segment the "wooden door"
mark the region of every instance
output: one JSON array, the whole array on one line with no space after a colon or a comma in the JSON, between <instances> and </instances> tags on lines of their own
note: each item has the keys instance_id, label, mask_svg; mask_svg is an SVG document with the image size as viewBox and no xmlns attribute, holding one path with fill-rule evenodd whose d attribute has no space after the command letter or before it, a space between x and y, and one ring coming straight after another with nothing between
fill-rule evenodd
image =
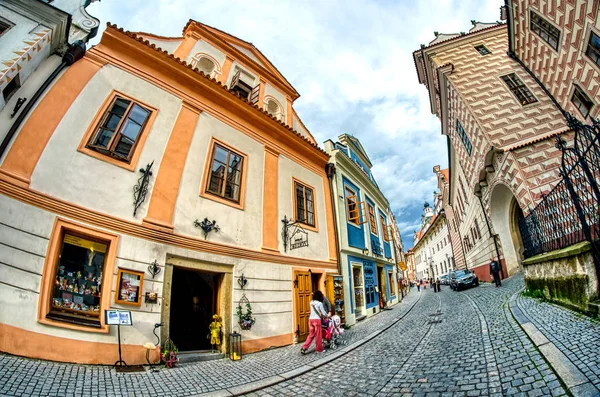
<instances>
[{"instance_id":1,"label":"wooden door","mask_svg":"<svg viewBox=\"0 0 600 397\"><path fill-rule=\"evenodd\" d=\"M296 310L297 338L298 342L305 341L309 333L310 304L312 292L312 286L311 275L309 272L297 271L295 274L294 285L296 297Z\"/></svg>"}]
</instances>

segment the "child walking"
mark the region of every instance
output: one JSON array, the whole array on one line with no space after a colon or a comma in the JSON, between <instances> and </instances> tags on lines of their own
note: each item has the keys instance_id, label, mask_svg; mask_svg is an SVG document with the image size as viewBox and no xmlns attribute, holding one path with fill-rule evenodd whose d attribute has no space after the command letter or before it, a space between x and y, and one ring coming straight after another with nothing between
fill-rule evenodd
<instances>
[{"instance_id":1,"label":"child walking","mask_svg":"<svg viewBox=\"0 0 600 397\"><path fill-rule=\"evenodd\" d=\"M324 297L322 292L317 290L313 294L310 304L309 329L309 335L301 349L301 354L306 354L307 350L310 346L314 338L315 339L316 349L316 353L323 353L321 320L322 317L327 317L323 304Z\"/></svg>"}]
</instances>

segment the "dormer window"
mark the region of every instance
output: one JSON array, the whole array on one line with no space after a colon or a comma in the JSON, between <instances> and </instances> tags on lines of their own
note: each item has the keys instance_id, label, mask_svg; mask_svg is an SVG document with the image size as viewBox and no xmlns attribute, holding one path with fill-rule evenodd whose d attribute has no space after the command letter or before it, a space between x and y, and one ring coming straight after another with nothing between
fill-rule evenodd
<instances>
[{"instance_id":1,"label":"dormer window","mask_svg":"<svg viewBox=\"0 0 600 397\"><path fill-rule=\"evenodd\" d=\"M284 119L283 107L282 106L275 98L267 96L264 101L265 105L265 110L271 115L280 121Z\"/></svg>"},{"instance_id":2,"label":"dormer window","mask_svg":"<svg viewBox=\"0 0 600 397\"><path fill-rule=\"evenodd\" d=\"M239 68L236 68L237 70L232 79L230 85L230 90L238 95L254 104L258 103L259 92L259 88L260 84L254 85L255 78L247 72Z\"/></svg>"},{"instance_id":3,"label":"dormer window","mask_svg":"<svg viewBox=\"0 0 600 397\"><path fill-rule=\"evenodd\" d=\"M210 77L215 78L217 74L220 74L220 66L217 60L211 56L207 54L203 53L198 53L192 58L191 62L192 66Z\"/></svg>"}]
</instances>

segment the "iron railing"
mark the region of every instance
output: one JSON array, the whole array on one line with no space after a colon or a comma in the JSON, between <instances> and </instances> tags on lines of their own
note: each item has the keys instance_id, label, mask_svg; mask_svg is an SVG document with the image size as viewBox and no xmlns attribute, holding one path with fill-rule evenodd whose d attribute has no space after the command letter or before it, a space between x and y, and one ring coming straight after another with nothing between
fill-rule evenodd
<instances>
[{"instance_id":1,"label":"iron railing","mask_svg":"<svg viewBox=\"0 0 600 397\"><path fill-rule=\"evenodd\" d=\"M562 179L541 201L529 214L519 220L519 226L525 250L524 255L527 258L546 252L564 248L583 241L591 241L592 251L597 269L600 262L600 214L599 210L600 196L599 182L600 176L600 123L594 119L591 125L584 125L567 112L566 116L569 127L574 133L573 145L568 147L566 142L560 135L556 139L556 147L562 152L560 174Z\"/></svg>"}]
</instances>

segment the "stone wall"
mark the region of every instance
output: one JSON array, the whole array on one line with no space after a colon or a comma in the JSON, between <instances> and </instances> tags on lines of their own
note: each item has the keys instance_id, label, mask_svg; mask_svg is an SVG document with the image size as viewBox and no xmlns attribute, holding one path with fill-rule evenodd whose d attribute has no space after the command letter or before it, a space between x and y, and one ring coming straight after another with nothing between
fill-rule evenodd
<instances>
[{"instance_id":1,"label":"stone wall","mask_svg":"<svg viewBox=\"0 0 600 397\"><path fill-rule=\"evenodd\" d=\"M527 291L534 296L543 294L545 298L576 309L588 311L588 302L598 297L598 280L589 242L582 242L567 248L536 256L523 261L524 272Z\"/></svg>"}]
</instances>

